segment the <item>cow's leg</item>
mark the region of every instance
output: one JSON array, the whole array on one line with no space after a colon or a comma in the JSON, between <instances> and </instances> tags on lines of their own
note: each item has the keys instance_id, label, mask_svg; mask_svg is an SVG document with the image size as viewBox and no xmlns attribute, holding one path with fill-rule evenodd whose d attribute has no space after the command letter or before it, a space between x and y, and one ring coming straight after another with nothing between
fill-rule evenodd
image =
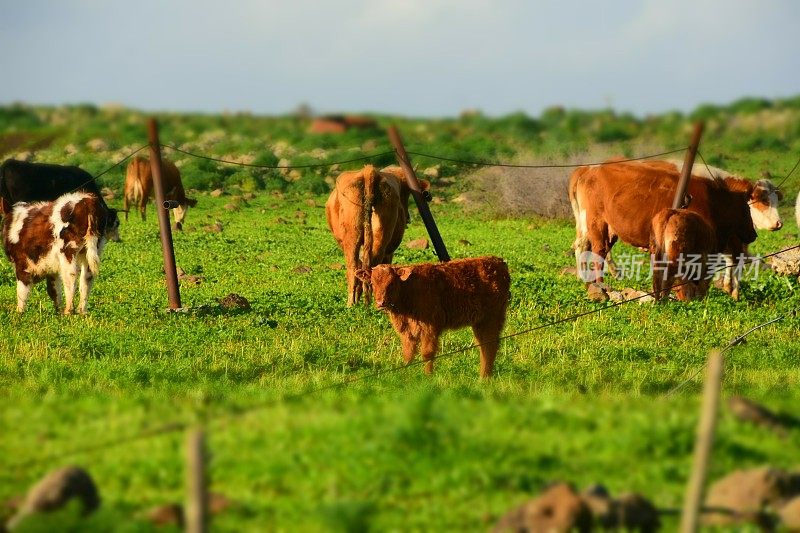
<instances>
[{"instance_id":1,"label":"cow's leg","mask_svg":"<svg viewBox=\"0 0 800 533\"><path fill-rule=\"evenodd\" d=\"M64 315L72 315L73 309L75 286L78 274L77 267L72 263L65 261L62 263L61 274L64 286Z\"/></svg>"},{"instance_id":2,"label":"cow's leg","mask_svg":"<svg viewBox=\"0 0 800 533\"><path fill-rule=\"evenodd\" d=\"M358 251L360 247L360 243L353 239L344 238L345 245L343 248L347 270L348 299L347 304L349 306L356 304L360 299L362 292L362 282L356 277L355 272L360 268L360 264L358 255Z\"/></svg>"},{"instance_id":3,"label":"cow's leg","mask_svg":"<svg viewBox=\"0 0 800 533\"><path fill-rule=\"evenodd\" d=\"M180 203L175 209L173 209L175 217L175 227L177 231L182 231L183 224L186 214L188 207Z\"/></svg>"},{"instance_id":4,"label":"cow's leg","mask_svg":"<svg viewBox=\"0 0 800 533\"><path fill-rule=\"evenodd\" d=\"M20 314L24 311L26 303L30 293L32 283L30 281L26 282L19 279L17 281L17 310Z\"/></svg>"},{"instance_id":5,"label":"cow's leg","mask_svg":"<svg viewBox=\"0 0 800 533\"><path fill-rule=\"evenodd\" d=\"M591 247L588 235L587 216L586 211L582 209L576 197L571 197L571 204L576 226L576 238L573 245L576 263L576 274L579 279L586 281L581 275L582 268L581 261L582 257L585 252L589 251Z\"/></svg>"},{"instance_id":6,"label":"cow's leg","mask_svg":"<svg viewBox=\"0 0 800 533\"><path fill-rule=\"evenodd\" d=\"M58 276L48 276L46 280L46 285L47 293L53 302L57 313L60 312L61 307L62 293L61 295L62 289L60 280Z\"/></svg>"},{"instance_id":7,"label":"cow's leg","mask_svg":"<svg viewBox=\"0 0 800 533\"><path fill-rule=\"evenodd\" d=\"M78 310L79 314L86 314L88 302L88 297L92 287L94 277L89 269L87 264L83 263L81 266L81 273L79 289L80 297L80 301Z\"/></svg>"},{"instance_id":8,"label":"cow's leg","mask_svg":"<svg viewBox=\"0 0 800 533\"><path fill-rule=\"evenodd\" d=\"M472 329L480 350L480 378L487 378L491 377L497 352L499 348L500 337L500 333L502 329L502 323L499 324L493 321L488 321L479 324L473 325Z\"/></svg>"},{"instance_id":9,"label":"cow's leg","mask_svg":"<svg viewBox=\"0 0 800 533\"><path fill-rule=\"evenodd\" d=\"M607 232L599 232L593 235L590 234L591 250L594 255L592 259L593 262L594 282L602 283L604 279L605 258L610 250L611 244L608 239Z\"/></svg>"},{"instance_id":10,"label":"cow's leg","mask_svg":"<svg viewBox=\"0 0 800 533\"><path fill-rule=\"evenodd\" d=\"M409 365L413 361L417 351L419 342L419 338L415 336L409 332L405 332L401 337L401 341L402 345L404 362Z\"/></svg>"},{"instance_id":11,"label":"cow's leg","mask_svg":"<svg viewBox=\"0 0 800 533\"><path fill-rule=\"evenodd\" d=\"M425 373L430 375L433 371L433 362L436 354L439 348L439 332L429 328L422 331L420 339L420 350L422 358L425 362Z\"/></svg>"},{"instance_id":12,"label":"cow's leg","mask_svg":"<svg viewBox=\"0 0 800 533\"><path fill-rule=\"evenodd\" d=\"M147 197L143 198L139 201L139 210L142 221L146 221L146 217Z\"/></svg>"}]
</instances>

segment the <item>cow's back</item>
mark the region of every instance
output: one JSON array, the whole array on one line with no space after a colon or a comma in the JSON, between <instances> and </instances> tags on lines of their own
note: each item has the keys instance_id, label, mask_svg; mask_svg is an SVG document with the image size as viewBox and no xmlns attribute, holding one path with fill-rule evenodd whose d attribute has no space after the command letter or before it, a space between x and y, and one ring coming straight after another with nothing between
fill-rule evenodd
<instances>
[{"instance_id":1,"label":"cow's back","mask_svg":"<svg viewBox=\"0 0 800 533\"><path fill-rule=\"evenodd\" d=\"M52 201L61 196L70 192L87 192L101 197L96 181L89 173L78 167L26 162L11 159L4 162L0 167L0 195L11 205L18 202L29 202Z\"/></svg>"}]
</instances>

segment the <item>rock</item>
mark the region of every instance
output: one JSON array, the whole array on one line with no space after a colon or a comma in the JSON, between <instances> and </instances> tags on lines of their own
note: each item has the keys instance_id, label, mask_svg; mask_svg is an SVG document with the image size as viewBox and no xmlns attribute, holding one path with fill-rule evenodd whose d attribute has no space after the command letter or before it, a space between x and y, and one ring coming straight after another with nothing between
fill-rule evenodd
<instances>
[{"instance_id":1,"label":"rock","mask_svg":"<svg viewBox=\"0 0 800 533\"><path fill-rule=\"evenodd\" d=\"M440 174L440 167L441 166L438 165L430 167L424 169L423 174L426 178L429 178L434 179L439 178Z\"/></svg>"},{"instance_id":2,"label":"rock","mask_svg":"<svg viewBox=\"0 0 800 533\"><path fill-rule=\"evenodd\" d=\"M304 274L312 272L312 268L310 266L304 265L298 265L291 270L292 273L300 274Z\"/></svg>"},{"instance_id":3,"label":"rock","mask_svg":"<svg viewBox=\"0 0 800 533\"><path fill-rule=\"evenodd\" d=\"M587 298L591 301L601 303L606 302L609 298L609 296L601 285L596 283L590 283L587 288Z\"/></svg>"},{"instance_id":4,"label":"rock","mask_svg":"<svg viewBox=\"0 0 800 533\"><path fill-rule=\"evenodd\" d=\"M638 303L642 304L655 302L655 298L647 293L645 292L630 288L624 288L621 292L624 300L632 300L636 299Z\"/></svg>"},{"instance_id":5,"label":"rock","mask_svg":"<svg viewBox=\"0 0 800 533\"><path fill-rule=\"evenodd\" d=\"M588 507L571 486L565 483L560 483L552 486L536 499L532 500L513 510L499 520L493 530L497 533L506 532L568 532L572 531L587 532L591 530L592 524L592 516Z\"/></svg>"},{"instance_id":6,"label":"rock","mask_svg":"<svg viewBox=\"0 0 800 533\"><path fill-rule=\"evenodd\" d=\"M289 181L297 181L302 178L302 173L297 169L291 169L289 172L287 177Z\"/></svg>"},{"instance_id":7,"label":"rock","mask_svg":"<svg viewBox=\"0 0 800 533\"><path fill-rule=\"evenodd\" d=\"M214 190L209 193L211 197L217 198L222 196L224 193L223 189L219 188Z\"/></svg>"},{"instance_id":8,"label":"rock","mask_svg":"<svg viewBox=\"0 0 800 533\"><path fill-rule=\"evenodd\" d=\"M444 202L441 197L437 196L435 198L434 196L431 202L436 205L440 205L444 203Z\"/></svg>"},{"instance_id":9,"label":"rock","mask_svg":"<svg viewBox=\"0 0 800 533\"><path fill-rule=\"evenodd\" d=\"M576 277L578 277L578 271L576 267L566 267L562 269L561 268L560 275L562 275Z\"/></svg>"},{"instance_id":10,"label":"rock","mask_svg":"<svg viewBox=\"0 0 800 533\"><path fill-rule=\"evenodd\" d=\"M296 153L296 150L286 141L277 141L272 147L273 154L278 158L282 158L285 156L290 156Z\"/></svg>"},{"instance_id":11,"label":"rock","mask_svg":"<svg viewBox=\"0 0 800 533\"><path fill-rule=\"evenodd\" d=\"M325 149L319 148L314 148L309 154L310 156L316 159L325 159L328 157L328 153Z\"/></svg>"},{"instance_id":12,"label":"rock","mask_svg":"<svg viewBox=\"0 0 800 533\"><path fill-rule=\"evenodd\" d=\"M79 150L77 146L73 144L69 144L64 147L64 150L65 154L69 156L77 154Z\"/></svg>"},{"instance_id":13,"label":"rock","mask_svg":"<svg viewBox=\"0 0 800 533\"><path fill-rule=\"evenodd\" d=\"M205 232L216 233L221 233L223 230L223 225L220 221L216 221L215 223L204 227Z\"/></svg>"},{"instance_id":14,"label":"rock","mask_svg":"<svg viewBox=\"0 0 800 533\"><path fill-rule=\"evenodd\" d=\"M606 488L600 484L587 487L581 494L582 499L589 509L593 517L593 522L605 528L612 528L617 526L617 510L616 503L611 497Z\"/></svg>"},{"instance_id":15,"label":"rock","mask_svg":"<svg viewBox=\"0 0 800 533\"><path fill-rule=\"evenodd\" d=\"M294 214L294 217L300 219L304 219L307 217L307 213L301 210L297 210Z\"/></svg>"},{"instance_id":16,"label":"rock","mask_svg":"<svg viewBox=\"0 0 800 533\"><path fill-rule=\"evenodd\" d=\"M95 152L107 151L109 147L108 143L104 139L96 138L91 140L86 143L86 147Z\"/></svg>"},{"instance_id":17,"label":"rock","mask_svg":"<svg viewBox=\"0 0 800 533\"><path fill-rule=\"evenodd\" d=\"M788 426L797 424L797 421L791 420L790 417L780 415L753 401L740 396L732 396L727 403L731 412L737 419L765 427L784 435Z\"/></svg>"},{"instance_id":18,"label":"rock","mask_svg":"<svg viewBox=\"0 0 800 533\"><path fill-rule=\"evenodd\" d=\"M609 298L612 302L619 303L625 301L625 297L622 291L614 290L611 291L607 293Z\"/></svg>"},{"instance_id":19,"label":"rock","mask_svg":"<svg viewBox=\"0 0 800 533\"><path fill-rule=\"evenodd\" d=\"M306 205L310 207L315 208L317 207L317 202L313 199L306 199L305 202Z\"/></svg>"},{"instance_id":20,"label":"rock","mask_svg":"<svg viewBox=\"0 0 800 533\"><path fill-rule=\"evenodd\" d=\"M460 239L459 238L458 243L464 246L471 246L472 244L471 242L465 239Z\"/></svg>"},{"instance_id":21,"label":"rock","mask_svg":"<svg viewBox=\"0 0 800 533\"><path fill-rule=\"evenodd\" d=\"M184 513L183 508L180 504L172 503L154 507L145 514L145 518L155 526L160 526L173 525L182 529L184 526Z\"/></svg>"},{"instance_id":22,"label":"rock","mask_svg":"<svg viewBox=\"0 0 800 533\"><path fill-rule=\"evenodd\" d=\"M224 209L230 211L237 211L240 209L239 206L233 203L229 203L224 205Z\"/></svg>"},{"instance_id":23,"label":"rock","mask_svg":"<svg viewBox=\"0 0 800 533\"><path fill-rule=\"evenodd\" d=\"M344 265L340 263L334 263L329 265L328 264L328 268L332 270L341 270L345 268L345 265Z\"/></svg>"},{"instance_id":24,"label":"rock","mask_svg":"<svg viewBox=\"0 0 800 533\"><path fill-rule=\"evenodd\" d=\"M290 170L291 162L288 158L282 158L278 161L279 173L283 176L288 176Z\"/></svg>"},{"instance_id":25,"label":"rock","mask_svg":"<svg viewBox=\"0 0 800 533\"><path fill-rule=\"evenodd\" d=\"M718 480L711 487L706 498L705 507L718 508L721 512L704 514L704 523L711 525L729 525L750 522L761 523L765 518L765 508L775 508L790 497L800 494L800 476L790 474L785 471L767 466L746 470L737 470Z\"/></svg>"},{"instance_id":26,"label":"rock","mask_svg":"<svg viewBox=\"0 0 800 533\"><path fill-rule=\"evenodd\" d=\"M630 493L621 495L616 501L616 514L617 518L615 527L619 527L626 531L638 531L642 533L649 533L658 531L661 525L657 508L648 500L639 494Z\"/></svg>"},{"instance_id":27,"label":"rock","mask_svg":"<svg viewBox=\"0 0 800 533\"><path fill-rule=\"evenodd\" d=\"M114 190L108 187L104 187L101 191L102 196L105 200L110 201L114 199L115 198L115 194Z\"/></svg>"},{"instance_id":28,"label":"rock","mask_svg":"<svg viewBox=\"0 0 800 533\"><path fill-rule=\"evenodd\" d=\"M406 243L406 247L410 249L423 250L428 248L429 246L428 240L424 238L413 240Z\"/></svg>"},{"instance_id":29,"label":"rock","mask_svg":"<svg viewBox=\"0 0 800 533\"><path fill-rule=\"evenodd\" d=\"M254 199L256 198L256 194L252 192L245 192L242 196L242 197L245 201L249 201Z\"/></svg>"},{"instance_id":30,"label":"rock","mask_svg":"<svg viewBox=\"0 0 800 533\"><path fill-rule=\"evenodd\" d=\"M780 275L792 276L796 276L800 275L800 249L796 248L771 257L767 259L767 261L773 271Z\"/></svg>"},{"instance_id":31,"label":"rock","mask_svg":"<svg viewBox=\"0 0 800 533\"><path fill-rule=\"evenodd\" d=\"M781 521L781 525L785 528L791 531L800 531L800 496L796 496L780 508L778 512L778 515Z\"/></svg>"},{"instance_id":32,"label":"rock","mask_svg":"<svg viewBox=\"0 0 800 533\"><path fill-rule=\"evenodd\" d=\"M227 296L219 300L220 306L225 309L250 309L250 304L248 300L244 297L235 293L229 293Z\"/></svg>"},{"instance_id":33,"label":"rock","mask_svg":"<svg viewBox=\"0 0 800 533\"><path fill-rule=\"evenodd\" d=\"M100 506L100 498L98 490L93 480L87 471L77 466L68 466L51 472L30 488L24 500L17 510L16 514L8 521L7 528L12 529L27 517L35 513L53 511L61 508L73 499L79 500L82 506L83 515L88 515Z\"/></svg>"},{"instance_id":34,"label":"rock","mask_svg":"<svg viewBox=\"0 0 800 533\"><path fill-rule=\"evenodd\" d=\"M364 152L370 152L374 151L377 147L378 145L376 140L374 139L370 139L361 144L361 150Z\"/></svg>"}]
</instances>

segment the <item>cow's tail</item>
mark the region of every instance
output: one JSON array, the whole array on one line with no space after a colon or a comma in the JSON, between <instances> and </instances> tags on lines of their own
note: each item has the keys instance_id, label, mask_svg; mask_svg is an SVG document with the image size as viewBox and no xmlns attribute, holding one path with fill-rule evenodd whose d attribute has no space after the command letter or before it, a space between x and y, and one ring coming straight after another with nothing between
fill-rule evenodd
<instances>
[{"instance_id":1,"label":"cow's tail","mask_svg":"<svg viewBox=\"0 0 800 533\"><path fill-rule=\"evenodd\" d=\"M375 190L379 184L380 178L378 173L374 166L368 165L363 169L364 181L363 207L362 211L363 223L363 243L361 253L361 269L368 270L372 265L373 232L372 223L372 216L375 200ZM368 302L369 300L369 288L364 282L363 293Z\"/></svg>"},{"instance_id":2,"label":"cow's tail","mask_svg":"<svg viewBox=\"0 0 800 533\"><path fill-rule=\"evenodd\" d=\"M101 232L98 223L98 218L91 213L88 217L87 231L84 240L85 253L89 272L94 276L98 276L100 264L100 257L99 240Z\"/></svg>"}]
</instances>

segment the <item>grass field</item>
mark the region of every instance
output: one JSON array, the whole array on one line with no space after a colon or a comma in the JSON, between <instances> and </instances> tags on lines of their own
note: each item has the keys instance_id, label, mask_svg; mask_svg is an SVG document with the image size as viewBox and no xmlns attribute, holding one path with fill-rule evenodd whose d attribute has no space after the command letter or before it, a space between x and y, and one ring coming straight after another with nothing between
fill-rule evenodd
<instances>
[{"instance_id":1,"label":"grass field","mask_svg":"<svg viewBox=\"0 0 800 533\"><path fill-rule=\"evenodd\" d=\"M371 307L346 308L343 259L324 221L325 195L290 188L282 192L258 190L255 198L229 211L230 197L213 198L203 193L174 242L178 265L202 283L181 286L187 313L167 314L157 224L151 208L146 224L134 217L120 228L123 242L108 245L86 317L56 317L41 285L33 291L26 314L16 315L13 272L7 263L0 270L0 501L21 493L47 470L72 463L86 466L98 482L104 505L87 523L68 514L29 525L31 531L64 528L127 531L150 530L140 513L156 505L183 499L183 433L179 431L136 440L140 432L172 422L205 422L210 439L212 490L233 499L235 506L213 519L215 531L375 530L482 531L512 506L536 494L550 480L570 480L580 487L601 481L614 493L640 490L662 508L679 508L690 465L701 373L672 397L665 393L699 371L711 347L722 346L751 327L800 306L798 281L767 273L745 285L737 303L715 288L705 301L657 305L629 304L503 341L493 381L479 382L476 350L457 353L438 362L431 378L418 366L393 371L401 363L400 344L385 316ZM459 185L432 208L453 257L494 254L506 258L512 274L512 297L505 334L514 333L600 306L586 301L581 282L559 272L572 264L572 222L534 217L502 218L452 202ZM758 331L727 353L724 395L745 394L776 409L792 411L800 399L798 317L792 316ZM723 415L715 448L711 478L735 468L765 464L797 468L798 429L783 439ZM796 159L796 149L738 152L728 169L754 176L767 163L786 173ZM764 254L798 243L791 202L785 202L783 231L761 234L750 251ZM395 257L397 263L434 261L433 251L402 248ZM224 310L216 301L232 292L247 297L250 310ZM467 330L445 335L442 354L473 342ZM426 236L418 217L414 217L405 240ZM353 384L308 394L314 389L354 378ZM798 176L792 176L784 190L797 194ZM90 449L115 440L125 441L108 449ZM107 177L109 184L122 179L118 170ZM205 230L219 220L223 232Z\"/></svg>"}]
</instances>

